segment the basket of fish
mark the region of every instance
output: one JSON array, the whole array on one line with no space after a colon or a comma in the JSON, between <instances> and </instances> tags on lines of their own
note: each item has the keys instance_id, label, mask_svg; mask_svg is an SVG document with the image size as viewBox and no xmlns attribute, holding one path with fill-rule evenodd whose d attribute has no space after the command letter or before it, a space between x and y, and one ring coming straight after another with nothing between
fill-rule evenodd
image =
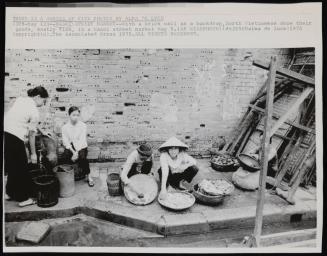
<instances>
[{"instance_id":1,"label":"basket of fish","mask_svg":"<svg viewBox=\"0 0 327 256\"><path fill-rule=\"evenodd\" d=\"M176 211L180 211L185 210L193 206L195 202L195 197L191 194L187 192L181 191L173 191L175 192L171 192L167 193L167 195L165 199L158 198L158 200L159 204L166 208L170 210Z\"/></svg>"},{"instance_id":2,"label":"basket of fish","mask_svg":"<svg viewBox=\"0 0 327 256\"><path fill-rule=\"evenodd\" d=\"M234 190L234 185L228 181L224 179L220 179L212 180L204 179L199 183L195 185L194 186L193 194L198 202L209 205L217 205L223 202L224 198L228 195L230 195Z\"/></svg>"},{"instance_id":3,"label":"basket of fish","mask_svg":"<svg viewBox=\"0 0 327 256\"><path fill-rule=\"evenodd\" d=\"M237 158L234 157L228 154L218 154L212 158L210 162L211 164L211 166L214 170L222 172L231 172L236 171L239 166L239 162L238 162Z\"/></svg>"}]
</instances>

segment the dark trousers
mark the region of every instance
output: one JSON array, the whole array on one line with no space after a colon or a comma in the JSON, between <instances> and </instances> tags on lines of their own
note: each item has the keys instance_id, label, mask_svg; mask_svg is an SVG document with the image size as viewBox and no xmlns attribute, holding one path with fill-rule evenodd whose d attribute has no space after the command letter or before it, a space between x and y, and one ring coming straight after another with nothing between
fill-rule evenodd
<instances>
[{"instance_id":1,"label":"dark trousers","mask_svg":"<svg viewBox=\"0 0 327 256\"><path fill-rule=\"evenodd\" d=\"M90 173L89 160L88 162L87 156L88 152L87 148L85 148L78 151L78 158L76 161L77 164L79 168L81 168L84 174L87 175ZM62 164L74 164L74 163L71 159L73 155L73 154L70 150L66 149L65 149L62 156L61 163Z\"/></svg>"},{"instance_id":2,"label":"dark trousers","mask_svg":"<svg viewBox=\"0 0 327 256\"><path fill-rule=\"evenodd\" d=\"M25 146L24 142L17 137L9 133L5 132L4 135L4 166L5 172L8 176L7 177L6 192L9 197L14 200L19 201L24 201L31 197L32 193L33 186L32 179L29 173L28 168L28 161L26 153Z\"/></svg>"},{"instance_id":3,"label":"dark trousers","mask_svg":"<svg viewBox=\"0 0 327 256\"><path fill-rule=\"evenodd\" d=\"M198 167L195 165L193 165L184 170L183 172L179 173L172 173L172 172L169 168L169 171L166 186L170 185L175 188L178 188L180 183L180 181L184 180L190 183L199 171ZM160 180L161 183L162 177L162 171L160 167L158 171L158 172Z\"/></svg>"},{"instance_id":4,"label":"dark trousers","mask_svg":"<svg viewBox=\"0 0 327 256\"><path fill-rule=\"evenodd\" d=\"M139 164L134 163L131 168L127 175L128 178L132 177L134 175L142 173L143 174L149 174L151 170L153 163L152 161L144 161L142 164L141 168L141 172L138 172L137 169L137 165Z\"/></svg>"}]
</instances>

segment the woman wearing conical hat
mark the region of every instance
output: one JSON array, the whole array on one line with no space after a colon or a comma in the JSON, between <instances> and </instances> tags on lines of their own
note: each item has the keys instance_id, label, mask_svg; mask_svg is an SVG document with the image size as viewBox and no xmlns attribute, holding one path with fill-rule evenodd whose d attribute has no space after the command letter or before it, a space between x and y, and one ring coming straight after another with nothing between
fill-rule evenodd
<instances>
[{"instance_id":1,"label":"woman wearing conical hat","mask_svg":"<svg viewBox=\"0 0 327 256\"><path fill-rule=\"evenodd\" d=\"M188 146L176 138L174 137L169 139L159 147L160 154L160 168L158 172L161 182L161 191L159 197L164 198L167 194L167 189L168 185L169 185L176 189L184 190L186 189L183 183L186 182L190 183L193 179L197 173L199 169L196 165L196 160L185 152L188 148Z\"/></svg>"}]
</instances>

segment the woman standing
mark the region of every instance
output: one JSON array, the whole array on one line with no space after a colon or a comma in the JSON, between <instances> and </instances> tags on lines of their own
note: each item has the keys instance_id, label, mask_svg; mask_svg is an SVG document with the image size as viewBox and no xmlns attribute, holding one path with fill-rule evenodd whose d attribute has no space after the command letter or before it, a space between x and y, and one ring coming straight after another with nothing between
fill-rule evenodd
<instances>
[{"instance_id":1,"label":"woman standing","mask_svg":"<svg viewBox=\"0 0 327 256\"><path fill-rule=\"evenodd\" d=\"M38 108L46 104L46 100L49 96L47 90L43 87L39 86L27 91L28 97L18 97L12 106L5 115L4 120L4 158L5 170L8 174L7 179L5 199L9 200L11 199L19 202L19 206L24 206L33 204L36 202L31 198L32 188L32 180L28 172L28 159L24 141L28 141L31 155L30 156L31 162L36 165L37 161L37 158L35 146L35 137L39 120L39 112Z\"/></svg>"},{"instance_id":2,"label":"woman standing","mask_svg":"<svg viewBox=\"0 0 327 256\"><path fill-rule=\"evenodd\" d=\"M85 123L79 120L80 116L80 108L73 106L68 109L69 120L62 128L62 136L63 144L65 148L63 155L64 162L67 163L77 162L78 165L82 170L86 176L89 186L92 187L94 186L94 182L90 174L90 170L89 163L87 157L88 150L87 149L87 127Z\"/></svg>"},{"instance_id":3,"label":"woman standing","mask_svg":"<svg viewBox=\"0 0 327 256\"><path fill-rule=\"evenodd\" d=\"M198 172L199 169L196 165L196 160L185 152L188 148L188 146L176 138L172 137L158 148L161 153L160 158L160 168L158 172L161 182L161 186L160 197L163 198L167 195L167 188L169 184L174 188L178 189L183 190L187 189L183 182L190 183Z\"/></svg>"}]
</instances>

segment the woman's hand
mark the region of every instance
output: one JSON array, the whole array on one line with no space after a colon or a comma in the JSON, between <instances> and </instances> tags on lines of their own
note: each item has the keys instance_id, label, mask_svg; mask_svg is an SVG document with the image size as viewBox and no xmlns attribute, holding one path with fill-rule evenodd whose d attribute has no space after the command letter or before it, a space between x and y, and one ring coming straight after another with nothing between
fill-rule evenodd
<instances>
[{"instance_id":1,"label":"woman's hand","mask_svg":"<svg viewBox=\"0 0 327 256\"><path fill-rule=\"evenodd\" d=\"M74 163L78 158L78 153L75 151L73 154L72 158L71 159Z\"/></svg>"},{"instance_id":2,"label":"woman's hand","mask_svg":"<svg viewBox=\"0 0 327 256\"><path fill-rule=\"evenodd\" d=\"M38 163L37 162L37 155L35 154L31 154L31 158L30 156L31 160L31 162L34 164Z\"/></svg>"},{"instance_id":3,"label":"woman's hand","mask_svg":"<svg viewBox=\"0 0 327 256\"><path fill-rule=\"evenodd\" d=\"M138 198L144 198L144 194L137 189L132 183L128 182L126 186L127 186L133 191L137 194Z\"/></svg>"},{"instance_id":4,"label":"woman's hand","mask_svg":"<svg viewBox=\"0 0 327 256\"><path fill-rule=\"evenodd\" d=\"M124 186L126 186L130 184L130 180L128 179L124 180L123 181Z\"/></svg>"}]
</instances>

